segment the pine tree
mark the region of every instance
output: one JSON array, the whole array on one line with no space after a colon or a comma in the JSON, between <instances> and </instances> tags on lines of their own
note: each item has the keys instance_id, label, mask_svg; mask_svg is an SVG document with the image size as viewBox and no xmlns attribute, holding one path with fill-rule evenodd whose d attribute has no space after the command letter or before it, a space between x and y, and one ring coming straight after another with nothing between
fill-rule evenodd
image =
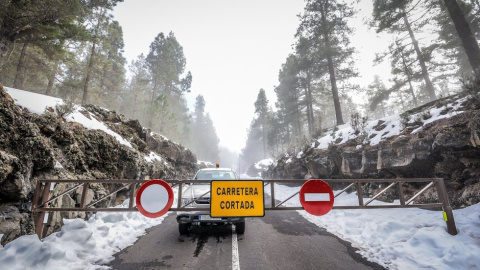
<instances>
[{"instance_id":1,"label":"pine tree","mask_svg":"<svg viewBox=\"0 0 480 270\"><path fill-rule=\"evenodd\" d=\"M121 110L126 115L133 119L139 119L142 123L145 122L146 115L145 104L149 104L148 103L150 84L151 79L146 64L145 56L141 54L130 64L129 68L132 75L127 90L126 97L122 105Z\"/></svg>"},{"instance_id":2,"label":"pine tree","mask_svg":"<svg viewBox=\"0 0 480 270\"><path fill-rule=\"evenodd\" d=\"M303 136L302 117L302 109L300 103L300 90L297 76L298 72L297 65L297 59L295 55L290 55L286 60L279 72L279 85L274 89L277 96L277 101L276 105L279 114L279 118L283 120L286 130L286 136L288 141L290 141L292 137L294 138Z\"/></svg>"},{"instance_id":3,"label":"pine tree","mask_svg":"<svg viewBox=\"0 0 480 270\"><path fill-rule=\"evenodd\" d=\"M256 123L257 119L253 118L251 122L249 129L247 131L247 138L245 146L241 151L240 158L243 162L244 168L250 166L254 163L264 158L262 137L262 131L260 127Z\"/></svg>"},{"instance_id":4,"label":"pine tree","mask_svg":"<svg viewBox=\"0 0 480 270\"><path fill-rule=\"evenodd\" d=\"M340 100L338 84L339 78L347 80L350 77L357 75L352 69L352 55L354 51L349 45L349 36L353 31L347 24L347 19L354 15L354 11L349 5L340 1L322 0L307 0L307 2L304 14L301 18L301 24L297 32L298 37L305 38L319 57L316 61L322 61L327 68L328 75L335 109L336 123L338 125L344 124Z\"/></svg>"},{"instance_id":5,"label":"pine tree","mask_svg":"<svg viewBox=\"0 0 480 270\"><path fill-rule=\"evenodd\" d=\"M209 114L205 112L205 101L204 96L200 95L196 97L195 109L193 114L192 129L191 146L191 150L196 154L198 159L208 161L215 162L219 161L219 140L213 123Z\"/></svg>"},{"instance_id":6,"label":"pine tree","mask_svg":"<svg viewBox=\"0 0 480 270\"><path fill-rule=\"evenodd\" d=\"M254 104L255 108L255 112L257 115L257 120L262 132L261 141L262 139L263 149L263 158L266 158L267 154L267 146L268 128L267 124L269 108L268 110L268 100L266 96L265 91L264 89L260 89L258 95L257 94L257 99Z\"/></svg>"},{"instance_id":7,"label":"pine tree","mask_svg":"<svg viewBox=\"0 0 480 270\"><path fill-rule=\"evenodd\" d=\"M410 0L393 1L375 0L373 4L373 25L377 28L377 32L388 31L392 33L398 33L407 34L409 38L418 62L430 101L436 99L436 95L434 87L432 83L427 65L427 53L428 49L423 52L415 35L416 28L420 28L427 23L428 16L419 16L420 18L416 19L414 26L411 21L410 15L418 5L410 6L411 2ZM421 13L426 15L431 8L427 6L425 11ZM406 42L404 38L401 42ZM401 46L405 46L403 43Z\"/></svg>"},{"instance_id":8,"label":"pine tree","mask_svg":"<svg viewBox=\"0 0 480 270\"><path fill-rule=\"evenodd\" d=\"M76 0L69 1L57 0L40 0L36 1L2 1L0 4L0 73L8 62L16 43L20 41L25 47L25 43L39 43L62 39L74 36L76 31L81 31L84 25L76 23L87 11L97 7L113 8L119 0L94 1Z\"/></svg>"},{"instance_id":9,"label":"pine tree","mask_svg":"<svg viewBox=\"0 0 480 270\"><path fill-rule=\"evenodd\" d=\"M456 0L444 0L445 5L452 20L455 26L456 31L461 41L466 54L467 54L470 65L477 75L480 77L480 49L477 40L476 40L469 23L467 21L459 5Z\"/></svg>"},{"instance_id":10,"label":"pine tree","mask_svg":"<svg viewBox=\"0 0 480 270\"><path fill-rule=\"evenodd\" d=\"M177 40L173 32L170 32L167 37L163 33L159 33L151 44L149 53L146 58L147 65L152 80L151 84L152 88L150 97L149 112L149 117L147 124L150 128L157 129L166 135L170 135L170 137L181 139L189 136L183 132L187 126L188 118L186 104L183 94L190 91L192 76L188 71L184 78L180 78L184 72L186 61L182 47Z\"/></svg>"}]
</instances>

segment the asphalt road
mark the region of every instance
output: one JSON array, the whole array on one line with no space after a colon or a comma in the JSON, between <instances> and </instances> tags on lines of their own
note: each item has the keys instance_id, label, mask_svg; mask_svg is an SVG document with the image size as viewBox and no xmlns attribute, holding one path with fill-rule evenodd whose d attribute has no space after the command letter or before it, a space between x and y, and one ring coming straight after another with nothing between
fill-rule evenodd
<instances>
[{"instance_id":1,"label":"asphalt road","mask_svg":"<svg viewBox=\"0 0 480 270\"><path fill-rule=\"evenodd\" d=\"M108 265L116 270L133 269L137 270L170 269L385 269L379 265L363 259L349 243L341 240L303 218L295 211L267 211L265 217L259 218L246 218L246 229L244 235L237 235L231 225L193 228L188 236L179 236L175 213L170 213L161 225L152 228L133 245L115 255L115 260Z\"/></svg>"}]
</instances>

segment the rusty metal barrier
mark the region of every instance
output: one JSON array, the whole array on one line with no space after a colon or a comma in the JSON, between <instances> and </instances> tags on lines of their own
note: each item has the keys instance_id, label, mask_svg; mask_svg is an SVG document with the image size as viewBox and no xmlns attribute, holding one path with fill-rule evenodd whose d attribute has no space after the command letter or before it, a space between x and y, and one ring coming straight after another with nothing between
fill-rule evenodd
<instances>
[{"instance_id":1,"label":"rusty metal barrier","mask_svg":"<svg viewBox=\"0 0 480 270\"><path fill-rule=\"evenodd\" d=\"M127 212L139 211L134 205L134 199L139 186L150 180L114 180L103 179L101 180L38 180L34 194L32 206L32 211L38 214L36 218L36 232L40 239L43 235L43 227L46 212ZM335 194L336 197L355 186L358 199L358 206L350 206L334 205L331 209L373 209L396 208L442 208L444 219L446 222L448 234L456 235L457 231L454 219L452 207L450 205L443 178L412 178L410 179L321 179L330 185L335 184L349 184L344 188ZM281 206L286 202L296 196L299 192L296 192L280 203L276 203L275 190L275 184L293 184L299 186L308 180L288 179L290 180L262 180L265 187L270 185L270 206L265 205L265 210L303 210L302 206ZM180 211L191 212L210 208L194 208L186 207L193 202L182 205L182 191L185 184L196 183L204 183L209 184L211 180L163 180L173 187L178 185L177 203L177 207L173 207L168 211ZM122 184L122 187L92 202L87 202L86 197L90 184ZM128 188L129 205L125 208L101 207L95 207L95 205L115 195L119 192ZM68 193L75 191L82 187L82 194L79 207L49 207L49 205ZM400 204L396 205L370 205L370 203L390 189L397 185L398 196ZM368 201L364 202L362 184L367 183L390 183L387 187L371 197ZM429 189L435 189L439 201L435 203L419 203L413 204L414 200ZM426 185L423 188L410 198L405 198L403 183L421 183ZM51 198L50 195L53 190L52 183L75 183L78 184ZM207 192L196 199L204 197L211 192Z\"/></svg>"}]
</instances>

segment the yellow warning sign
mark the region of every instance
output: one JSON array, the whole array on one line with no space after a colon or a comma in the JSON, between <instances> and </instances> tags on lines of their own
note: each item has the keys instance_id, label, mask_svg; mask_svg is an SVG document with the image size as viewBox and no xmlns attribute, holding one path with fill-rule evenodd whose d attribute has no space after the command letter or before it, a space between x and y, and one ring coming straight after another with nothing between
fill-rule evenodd
<instances>
[{"instance_id":1,"label":"yellow warning sign","mask_svg":"<svg viewBox=\"0 0 480 270\"><path fill-rule=\"evenodd\" d=\"M230 180L220 181L222 180L214 181L211 182L211 202L210 215L213 217L249 217L264 216L265 213L264 208L264 198L263 181L255 180L234 181Z\"/></svg>"}]
</instances>

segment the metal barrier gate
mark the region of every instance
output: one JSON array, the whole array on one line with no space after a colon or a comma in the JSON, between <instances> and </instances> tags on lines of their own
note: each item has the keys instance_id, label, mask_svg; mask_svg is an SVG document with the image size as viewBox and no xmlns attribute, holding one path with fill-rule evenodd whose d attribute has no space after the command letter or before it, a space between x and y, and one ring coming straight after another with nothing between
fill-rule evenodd
<instances>
[{"instance_id":1,"label":"metal barrier gate","mask_svg":"<svg viewBox=\"0 0 480 270\"><path fill-rule=\"evenodd\" d=\"M36 232L41 240L43 234L45 214L49 212L66 212L70 211L81 212L128 212L139 211L134 205L134 199L139 186L150 180L112 180L105 179L101 180L38 180L33 198L32 211L39 214L36 218ZM349 184L344 188L335 194L336 197L355 186L358 198L359 206L348 206L334 205L331 209L371 209L394 208L442 208L444 219L446 222L448 234L456 235L457 231L454 219L452 207L450 205L443 178L412 178L410 179L321 179L329 184ZM262 180L265 187L270 185L270 206L265 205L265 210L303 210L303 207L281 206L286 202L298 194L298 191L280 203L276 203L275 192L275 184L295 184L299 186L309 180L291 180ZM173 207L168 211L179 211L192 212L208 208L191 208L187 207L191 202L182 206L182 191L185 184L194 183L210 183L210 180L163 180L173 187L178 185L177 203L177 207ZM100 184L121 184L122 186L114 191L92 202L87 202L86 197L90 184ZM94 207L99 203L115 195L119 192L128 189L129 199L129 204L127 208L99 207ZM49 205L68 193L75 191L82 187L82 193L80 204L76 207L49 207ZM398 197L400 204L396 205L370 205L370 203L390 189L397 185ZM389 185L371 197L368 201L364 202L362 185L366 183L389 183ZM436 191L438 202L432 203L412 204L415 200L428 189ZM404 183L417 183L426 184L423 188L410 198L406 199L404 193ZM50 198L52 192L56 183L77 183L73 187L69 188L63 192ZM202 198L211 192L207 192L196 199Z\"/></svg>"}]
</instances>

